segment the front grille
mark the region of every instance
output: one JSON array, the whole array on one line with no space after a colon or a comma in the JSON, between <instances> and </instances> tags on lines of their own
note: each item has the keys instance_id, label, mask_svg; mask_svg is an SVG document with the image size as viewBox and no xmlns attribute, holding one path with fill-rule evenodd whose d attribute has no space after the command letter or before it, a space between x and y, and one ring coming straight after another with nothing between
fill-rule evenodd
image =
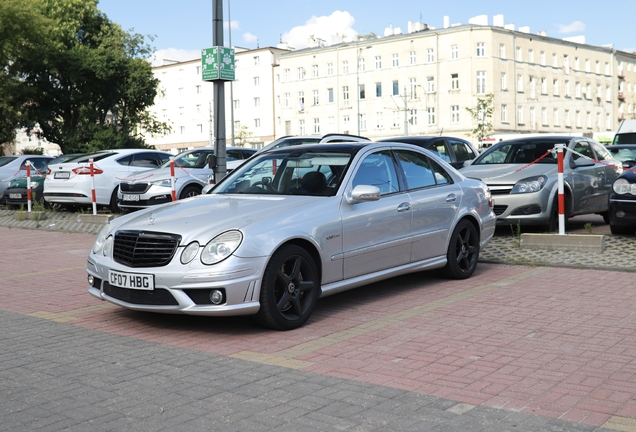
<instances>
[{"instance_id":1,"label":"front grille","mask_svg":"<svg viewBox=\"0 0 636 432\"><path fill-rule=\"evenodd\" d=\"M538 205L531 205L529 206L521 207L514 210L511 214L513 216L520 216L525 215L540 214L541 212L541 207Z\"/></svg>"},{"instance_id":2,"label":"front grille","mask_svg":"<svg viewBox=\"0 0 636 432\"><path fill-rule=\"evenodd\" d=\"M494 205L493 208L493 210L496 216L500 216L501 215L506 211L507 207L507 205Z\"/></svg>"},{"instance_id":3,"label":"front grille","mask_svg":"<svg viewBox=\"0 0 636 432\"><path fill-rule=\"evenodd\" d=\"M167 265L172 259L181 240L181 236L173 234L141 231L117 231L115 235L113 254L113 259L117 262L133 268L144 267L159 267Z\"/></svg>"},{"instance_id":4,"label":"front grille","mask_svg":"<svg viewBox=\"0 0 636 432\"><path fill-rule=\"evenodd\" d=\"M104 286L103 290L105 294L118 300L133 304L142 305L169 306L177 306L178 303L171 293L165 289L145 290L135 290L117 287L109 284L108 282L104 281Z\"/></svg>"},{"instance_id":5,"label":"front grille","mask_svg":"<svg viewBox=\"0 0 636 432\"><path fill-rule=\"evenodd\" d=\"M510 193L512 189L512 187L494 188L491 185L489 188L491 192L491 195L506 195Z\"/></svg>"},{"instance_id":6,"label":"front grille","mask_svg":"<svg viewBox=\"0 0 636 432\"><path fill-rule=\"evenodd\" d=\"M121 183L120 184L120 189L122 192L126 192L145 193L149 188L149 183L127 183L123 182Z\"/></svg>"}]
</instances>

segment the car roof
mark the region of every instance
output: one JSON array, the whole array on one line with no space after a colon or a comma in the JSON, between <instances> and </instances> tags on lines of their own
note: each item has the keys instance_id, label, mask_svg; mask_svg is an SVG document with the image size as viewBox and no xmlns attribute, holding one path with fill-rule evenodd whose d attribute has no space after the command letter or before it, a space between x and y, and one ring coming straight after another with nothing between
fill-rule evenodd
<instances>
[{"instance_id":1,"label":"car roof","mask_svg":"<svg viewBox=\"0 0 636 432\"><path fill-rule=\"evenodd\" d=\"M384 138L377 141L380 142L403 142L407 143L412 142L426 142L439 139L453 139L458 140L464 142L469 142L462 138L455 137L449 136L404 136L402 137L398 137Z\"/></svg>"}]
</instances>

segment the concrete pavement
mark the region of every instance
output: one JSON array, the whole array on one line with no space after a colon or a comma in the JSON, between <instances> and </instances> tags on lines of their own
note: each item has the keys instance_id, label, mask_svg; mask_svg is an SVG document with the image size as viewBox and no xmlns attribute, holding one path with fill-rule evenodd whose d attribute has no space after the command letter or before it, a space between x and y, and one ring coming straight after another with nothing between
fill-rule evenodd
<instances>
[{"instance_id":1,"label":"concrete pavement","mask_svg":"<svg viewBox=\"0 0 636 432\"><path fill-rule=\"evenodd\" d=\"M256 327L248 318L210 318L134 313L97 300L88 295L84 265L95 235L57 230L6 228L0 228L0 296L0 430L326 430L547 431L636 430L636 296L631 272L623 271L507 265L481 262L475 276L465 281L447 281L430 272L391 279L320 300L307 326L290 332L274 332Z\"/></svg>"}]
</instances>

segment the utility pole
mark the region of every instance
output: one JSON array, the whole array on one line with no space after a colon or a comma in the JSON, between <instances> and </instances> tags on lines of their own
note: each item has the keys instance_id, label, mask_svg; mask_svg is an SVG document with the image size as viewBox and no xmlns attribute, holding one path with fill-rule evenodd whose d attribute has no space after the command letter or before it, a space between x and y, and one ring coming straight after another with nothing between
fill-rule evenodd
<instances>
[{"instance_id":1,"label":"utility pole","mask_svg":"<svg viewBox=\"0 0 636 432\"><path fill-rule=\"evenodd\" d=\"M214 147L217 165L215 175L215 182L219 182L226 174L227 170L226 136L225 123L225 95L224 90L225 84L222 79L213 80L214 123ZM223 9L222 0L213 0L213 46L223 47Z\"/></svg>"}]
</instances>

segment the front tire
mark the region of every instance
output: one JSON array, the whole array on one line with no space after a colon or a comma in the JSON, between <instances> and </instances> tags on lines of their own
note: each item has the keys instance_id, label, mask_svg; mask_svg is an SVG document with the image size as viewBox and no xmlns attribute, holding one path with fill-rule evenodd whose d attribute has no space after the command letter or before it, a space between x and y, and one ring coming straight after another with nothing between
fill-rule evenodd
<instances>
[{"instance_id":1,"label":"front tire","mask_svg":"<svg viewBox=\"0 0 636 432\"><path fill-rule=\"evenodd\" d=\"M194 186L187 186L181 193L179 197L179 199L183 199L192 197L197 196L201 194L201 189L198 188Z\"/></svg>"},{"instance_id":2,"label":"front tire","mask_svg":"<svg viewBox=\"0 0 636 432\"><path fill-rule=\"evenodd\" d=\"M442 270L446 277L454 279L465 279L471 276L476 269L479 255L479 237L475 226L469 221L465 219L459 222L452 234L447 253L447 264Z\"/></svg>"},{"instance_id":3,"label":"front tire","mask_svg":"<svg viewBox=\"0 0 636 432\"><path fill-rule=\"evenodd\" d=\"M552 209L550 218L547 227L549 232L554 232L559 230L559 222L558 199L558 195L554 202ZM567 196L564 196L564 221L565 229L567 229L569 216L569 201Z\"/></svg>"},{"instance_id":4,"label":"front tire","mask_svg":"<svg viewBox=\"0 0 636 432\"><path fill-rule=\"evenodd\" d=\"M302 326L308 319L312 313L320 293L320 279L316 265L313 259L305 249L295 245L286 245L277 251L272 257L265 270L260 291L260 308L255 317L256 323L277 330L290 330Z\"/></svg>"}]
</instances>

